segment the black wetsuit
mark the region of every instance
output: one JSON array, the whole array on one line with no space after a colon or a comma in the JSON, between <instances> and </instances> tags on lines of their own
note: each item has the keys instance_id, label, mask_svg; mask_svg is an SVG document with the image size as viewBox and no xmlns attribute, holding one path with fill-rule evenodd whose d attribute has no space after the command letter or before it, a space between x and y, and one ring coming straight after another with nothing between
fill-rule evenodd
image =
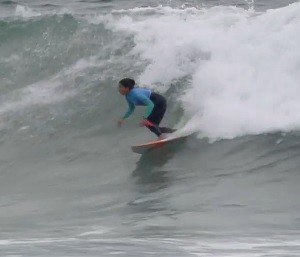
<instances>
[{"instance_id":1,"label":"black wetsuit","mask_svg":"<svg viewBox=\"0 0 300 257\"><path fill-rule=\"evenodd\" d=\"M158 136L159 136L163 133L171 133L175 131L175 129L173 129L165 127L159 127L159 125L165 113L167 106L167 102L165 98L161 95L154 92L152 92L150 96L150 100L154 103L154 107L151 113L148 117L147 120L154 124L152 125L154 126L146 126L147 128Z\"/></svg>"}]
</instances>

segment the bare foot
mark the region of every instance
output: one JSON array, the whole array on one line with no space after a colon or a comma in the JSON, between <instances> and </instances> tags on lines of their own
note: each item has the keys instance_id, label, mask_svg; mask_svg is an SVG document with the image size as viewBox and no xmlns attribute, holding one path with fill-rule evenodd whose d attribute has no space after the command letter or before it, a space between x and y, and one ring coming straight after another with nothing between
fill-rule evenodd
<instances>
[{"instance_id":1,"label":"bare foot","mask_svg":"<svg viewBox=\"0 0 300 257\"><path fill-rule=\"evenodd\" d=\"M166 139L166 136L163 134L161 134L158 138L158 140L161 140Z\"/></svg>"}]
</instances>

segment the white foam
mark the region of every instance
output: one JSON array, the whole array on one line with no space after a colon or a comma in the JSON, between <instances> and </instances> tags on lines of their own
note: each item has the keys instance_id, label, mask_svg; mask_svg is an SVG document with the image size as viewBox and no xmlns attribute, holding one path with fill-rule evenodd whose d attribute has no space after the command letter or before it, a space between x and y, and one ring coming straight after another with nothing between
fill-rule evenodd
<instances>
[{"instance_id":1,"label":"white foam","mask_svg":"<svg viewBox=\"0 0 300 257\"><path fill-rule=\"evenodd\" d=\"M102 235L106 234L112 230L111 228L99 226L95 226L92 231L84 232L78 235L80 237L95 235Z\"/></svg>"},{"instance_id":2,"label":"white foam","mask_svg":"<svg viewBox=\"0 0 300 257\"><path fill-rule=\"evenodd\" d=\"M6 101L3 101L0 106L0 114L3 114L9 112L21 111L28 107L36 105L42 105L55 104L75 95L77 91L71 86L75 76L78 76L82 72L90 67L99 66L95 61L95 57L91 57L87 59L80 59L70 66L59 72L51 77L26 86L24 88L18 89L6 96ZM66 87L66 84L70 85L67 89L63 89L63 87Z\"/></svg>"},{"instance_id":3,"label":"white foam","mask_svg":"<svg viewBox=\"0 0 300 257\"><path fill-rule=\"evenodd\" d=\"M43 16L50 15L48 16L57 15L62 16L66 14L73 15L74 15L74 12L71 10L65 7L58 9L53 10L49 10L41 8L34 8L26 6L21 5L17 5L15 9L14 14L15 16L20 17L26 19Z\"/></svg>"},{"instance_id":4,"label":"white foam","mask_svg":"<svg viewBox=\"0 0 300 257\"><path fill-rule=\"evenodd\" d=\"M127 15L110 16L108 27L132 34L135 44L132 54L150 62L139 78L141 84L159 83L166 84L189 75L191 79L182 101L185 111L185 119L190 118L185 127L196 127L206 136L213 138L231 138L248 134L257 134L275 131L288 131L300 129L300 52L298 48L300 44L300 3L295 3L286 7L274 10L269 10L264 13L257 13L252 9L247 10L234 7L216 7L204 9L189 8L183 9L175 9L168 7L153 8L151 13L148 8L140 10L148 15L139 15L138 10L128 11Z\"/></svg>"},{"instance_id":5,"label":"white foam","mask_svg":"<svg viewBox=\"0 0 300 257\"><path fill-rule=\"evenodd\" d=\"M44 80L28 86L23 89L17 90L13 92L9 99L0 106L0 113L2 114L13 111L20 111L27 107L36 105L40 105L53 104L61 101L75 93L71 91L58 93L55 91L63 84L57 80Z\"/></svg>"},{"instance_id":6,"label":"white foam","mask_svg":"<svg viewBox=\"0 0 300 257\"><path fill-rule=\"evenodd\" d=\"M34 10L26 6L18 5L17 4L15 11L16 16L20 16L24 18L29 18L34 17L41 16L41 13Z\"/></svg>"},{"instance_id":7,"label":"white foam","mask_svg":"<svg viewBox=\"0 0 300 257\"><path fill-rule=\"evenodd\" d=\"M77 241L77 239L75 238L40 238L42 239L36 238L32 238L28 239L20 240L12 239L0 240L0 245L4 246L7 245L24 245L41 244L53 243L64 242L70 242Z\"/></svg>"},{"instance_id":8,"label":"white foam","mask_svg":"<svg viewBox=\"0 0 300 257\"><path fill-rule=\"evenodd\" d=\"M298 253L299 245L299 239L294 240L287 236L282 238L278 239L271 237L266 236L265 238L258 237L236 238L232 240L229 239L225 240L221 240L217 239L213 241L209 240L203 240L199 241L195 240L191 240L181 247L187 250L191 253L193 253L197 256L217 256L231 257L235 256L244 257L251 257L255 256L259 257L264 256L278 256L293 255Z\"/></svg>"}]
</instances>

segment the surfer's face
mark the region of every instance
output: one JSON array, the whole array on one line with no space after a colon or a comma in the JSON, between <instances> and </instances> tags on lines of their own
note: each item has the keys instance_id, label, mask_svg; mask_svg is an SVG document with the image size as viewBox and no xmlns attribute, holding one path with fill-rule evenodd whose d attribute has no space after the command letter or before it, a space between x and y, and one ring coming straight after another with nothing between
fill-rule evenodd
<instances>
[{"instance_id":1,"label":"surfer's face","mask_svg":"<svg viewBox=\"0 0 300 257\"><path fill-rule=\"evenodd\" d=\"M129 88L124 87L123 85L119 84L119 89L118 87L119 92L121 95L125 95L129 92Z\"/></svg>"}]
</instances>

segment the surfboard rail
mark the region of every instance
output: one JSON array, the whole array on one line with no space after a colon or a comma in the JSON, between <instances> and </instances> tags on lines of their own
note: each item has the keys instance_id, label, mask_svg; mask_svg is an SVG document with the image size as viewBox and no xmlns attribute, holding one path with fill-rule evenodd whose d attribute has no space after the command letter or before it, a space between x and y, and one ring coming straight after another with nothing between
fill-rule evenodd
<instances>
[{"instance_id":1,"label":"surfboard rail","mask_svg":"<svg viewBox=\"0 0 300 257\"><path fill-rule=\"evenodd\" d=\"M177 140L183 139L189 136L190 135L184 135L186 136L182 136L172 137L160 140L156 140L141 144L137 145L131 146L132 151L139 154L142 154L150 150L161 147L170 142L173 142Z\"/></svg>"}]
</instances>

